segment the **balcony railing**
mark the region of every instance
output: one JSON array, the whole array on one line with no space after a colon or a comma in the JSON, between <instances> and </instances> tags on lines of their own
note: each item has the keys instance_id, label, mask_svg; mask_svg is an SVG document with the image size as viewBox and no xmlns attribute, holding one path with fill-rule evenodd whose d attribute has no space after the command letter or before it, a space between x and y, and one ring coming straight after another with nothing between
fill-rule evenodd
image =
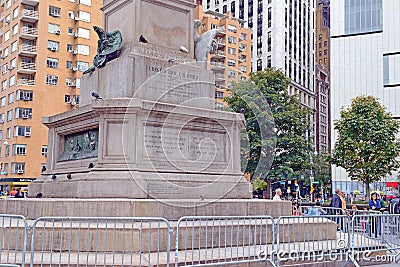
<instances>
[{"instance_id":1,"label":"balcony railing","mask_svg":"<svg viewBox=\"0 0 400 267\"><path fill-rule=\"evenodd\" d=\"M215 75L215 79L218 81L225 80L225 74L221 73L216 73Z\"/></svg>"},{"instance_id":2,"label":"balcony railing","mask_svg":"<svg viewBox=\"0 0 400 267\"><path fill-rule=\"evenodd\" d=\"M220 50L217 50L213 55L212 53L211 57L220 58L224 58L225 56L225 52Z\"/></svg>"},{"instance_id":3,"label":"balcony railing","mask_svg":"<svg viewBox=\"0 0 400 267\"><path fill-rule=\"evenodd\" d=\"M225 69L226 67L226 65L220 62L210 62L210 64L212 67Z\"/></svg>"},{"instance_id":4,"label":"balcony railing","mask_svg":"<svg viewBox=\"0 0 400 267\"><path fill-rule=\"evenodd\" d=\"M216 40L219 46L225 46L226 44L226 40L221 38L220 38L216 39Z\"/></svg>"},{"instance_id":5,"label":"balcony railing","mask_svg":"<svg viewBox=\"0 0 400 267\"><path fill-rule=\"evenodd\" d=\"M21 34L32 35L38 35L38 29L36 28L23 27L21 30Z\"/></svg>"},{"instance_id":6,"label":"balcony railing","mask_svg":"<svg viewBox=\"0 0 400 267\"><path fill-rule=\"evenodd\" d=\"M20 46L19 51L21 53L25 52L28 53L37 53L37 46L31 45L24 45L24 44Z\"/></svg>"},{"instance_id":7,"label":"balcony railing","mask_svg":"<svg viewBox=\"0 0 400 267\"><path fill-rule=\"evenodd\" d=\"M29 21L35 21L39 19L39 13L40 12L31 10L23 9L20 16L21 19L25 19Z\"/></svg>"},{"instance_id":8,"label":"balcony railing","mask_svg":"<svg viewBox=\"0 0 400 267\"><path fill-rule=\"evenodd\" d=\"M17 82L17 85L34 86L35 84L35 80L21 79L20 78Z\"/></svg>"},{"instance_id":9,"label":"balcony railing","mask_svg":"<svg viewBox=\"0 0 400 267\"><path fill-rule=\"evenodd\" d=\"M17 69L22 70L28 70L35 71L36 69L36 63L30 63L22 62L19 64L19 68Z\"/></svg>"}]
</instances>

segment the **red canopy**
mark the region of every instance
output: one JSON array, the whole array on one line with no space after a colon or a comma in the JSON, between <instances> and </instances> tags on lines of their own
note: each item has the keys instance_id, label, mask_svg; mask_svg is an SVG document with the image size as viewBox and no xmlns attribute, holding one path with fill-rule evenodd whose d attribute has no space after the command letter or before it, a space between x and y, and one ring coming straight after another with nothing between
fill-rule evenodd
<instances>
[{"instance_id":1,"label":"red canopy","mask_svg":"<svg viewBox=\"0 0 400 267\"><path fill-rule=\"evenodd\" d=\"M386 187L398 188L399 184L399 182L386 182Z\"/></svg>"}]
</instances>

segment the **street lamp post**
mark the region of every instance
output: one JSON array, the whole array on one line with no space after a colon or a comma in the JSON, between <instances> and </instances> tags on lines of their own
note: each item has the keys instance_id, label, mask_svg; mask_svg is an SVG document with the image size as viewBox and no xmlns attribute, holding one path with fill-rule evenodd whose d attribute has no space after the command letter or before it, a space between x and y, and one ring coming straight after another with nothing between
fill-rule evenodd
<instances>
[{"instance_id":1,"label":"street lamp post","mask_svg":"<svg viewBox=\"0 0 400 267\"><path fill-rule=\"evenodd\" d=\"M311 184L310 188L313 188L314 177L313 172L313 163L312 152L310 152L310 184ZM315 202L314 201L313 194L314 196L313 192L310 192L311 202Z\"/></svg>"}]
</instances>

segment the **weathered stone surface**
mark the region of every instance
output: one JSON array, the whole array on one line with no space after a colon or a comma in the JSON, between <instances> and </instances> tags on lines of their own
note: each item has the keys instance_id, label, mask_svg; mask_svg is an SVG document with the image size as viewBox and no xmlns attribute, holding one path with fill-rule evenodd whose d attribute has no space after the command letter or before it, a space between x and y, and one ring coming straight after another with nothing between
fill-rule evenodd
<instances>
[{"instance_id":1,"label":"weathered stone surface","mask_svg":"<svg viewBox=\"0 0 400 267\"><path fill-rule=\"evenodd\" d=\"M240 132L244 127L244 118L242 114L214 110L214 78L212 72L194 63L180 64L176 63L193 61L193 2L180 0L104 1L105 31L120 30L123 38L122 55L96 71L83 77L81 85L81 108L44 119L44 123L49 129L47 171L29 186L30 197L42 192L44 197L57 198L93 198L110 197L115 198L198 199L217 200L222 198L244 199L252 197L251 184L243 177L240 167ZM69 139L88 131L98 131L98 152L96 157L73 157L77 146ZM103 99L92 100L92 91L97 92Z\"/></svg>"},{"instance_id":2,"label":"weathered stone surface","mask_svg":"<svg viewBox=\"0 0 400 267\"><path fill-rule=\"evenodd\" d=\"M287 201L253 200L242 200L222 199L217 201L211 202L203 200L185 200L173 199L162 201L147 199L86 199L44 198L42 199L7 199L0 202L0 213L19 214L31 219L34 219L45 216L51 216L60 217L64 216L79 217L163 217L169 220L177 220L184 216L223 216L270 215L263 212L268 210L274 217L291 215L291 203ZM85 189L89 192L91 189Z\"/></svg>"},{"instance_id":3,"label":"weathered stone surface","mask_svg":"<svg viewBox=\"0 0 400 267\"><path fill-rule=\"evenodd\" d=\"M167 60L130 53L129 51L124 51L120 57L110 62L104 67L90 74L83 76L81 82L81 90L80 105L83 106L90 104L95 101L91 95L93 91L97 92L101 97L106 99L115 98L136 98L173 104L205 108L210 109L214 109L214 75L211 71L204 69L199 65L194 63L177 64L167 61L176 57L172 56Z\"/></svg>"},{"instance_id":4,"label":"weathered stone surface","mask_svg":"<svg viewBox=\"0 0 400 267\"><path fill-rule=\"evenodd\" d=\"M195 4L194 1L180 0L106 0L102 9L104 17L104 30L109 31L117 29L121 31L123 38L122 47L136 47L140 46L139 37L143 34L148 43L144 45L154 45L160 48L153 49L155 52L161 48L167 50L179 52L189 58L194 58L194 43L193 36L194 21L193 17ZM184 46L190 53L180 52L180 46Z\"/></svg>"},{"instance_id":5,"label":"weathered stone surface","mask_svg":"<svg viewBox=\"0 0 400 267\"><path fill-rule=\"evenodd\" d=\"M243 177L240 168L239 147L240 149L239 132L243 127L242 114L187 107L180 107L135 99L106 99L77 111L57 115L45 120L45 124L49 127L49 146L55 151L48 155L48 170L30 186L30 195L34 196L40 192L46 197L89 198L107 197L122 198L145 198L166 199L177 198L188 199L251 198L251 186ZM98 157L71 161L60 161L60 156L64 151L66 136L70 136L75 131L81 132L85 128L99 129ZM56 181L51 179L52 174L58 175ZM91 169L87 168L91 162L95 166ZM72 179L65 178L70 172Z\"/></svg>"}]
</instances>

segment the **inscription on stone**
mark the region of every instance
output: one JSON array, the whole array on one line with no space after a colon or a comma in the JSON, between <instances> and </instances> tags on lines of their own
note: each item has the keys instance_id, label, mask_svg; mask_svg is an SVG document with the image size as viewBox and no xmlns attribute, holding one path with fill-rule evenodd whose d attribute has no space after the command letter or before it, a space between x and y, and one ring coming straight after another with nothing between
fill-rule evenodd
<instances>
[{"instance_id":1,"label":"inscription on stone","mask_svg":"<svg viewBox=\"0 0 400 267\"><path fill-rule=\"evenodd\" d=\"M207 163L226 162L225 142L227 134L221 131L212 130L199 127L186 127L180 128L175 126L147 123L145 126L144 137L145 149L143 152L143 156L147 156L152 159L159 160L167 160L180 163L189 162Z\"/></svg>"},{"instance_id":2,"label":"inscription on stone","mask_svg":"<svg viewBox=\"0 0 400 267\"><path fill-rule=\"evenodd\" d=\"M98 129L93 129L95 130L90 130L69 135L64 136L64 150L61 156L58 161L68 161L88 158L92 158L97 157L98 153Z\"/></svg>"},{"instance_id":3,"label":"inscription on stone","mask_svg":"<svg viewBox=\"0 0 400 267\"><path fill-rule=\"evenodd\" d=\"M210 73L207 70L201 71L197 68L191 65L187 65L171 66L167 64L150 58L145 58L141 67L141 68L136 71L141 73L141 77L150 78L142 81L137 81L140 86L137 90L134 97L139 98L146 99L159 102L175 104L181 104L187 106L197 106L202 107L207 100L206 108L212 107L214 102L213 98L213 83L209 81L209 77ZM196 101L202 98L202 102Z\"/></svg>"}]
</instances>

